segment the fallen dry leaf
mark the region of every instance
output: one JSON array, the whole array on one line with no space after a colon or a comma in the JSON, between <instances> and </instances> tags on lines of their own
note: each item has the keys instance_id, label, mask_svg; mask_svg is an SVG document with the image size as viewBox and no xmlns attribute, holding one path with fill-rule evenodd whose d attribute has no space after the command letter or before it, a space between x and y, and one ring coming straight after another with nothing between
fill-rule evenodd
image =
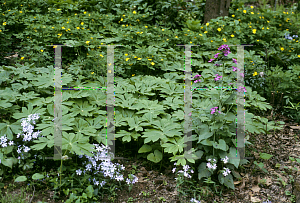
<instances>
[{"instance_id":1,"label":"fallen dry leaf","mask_svg":"<svg viewBox=\"0 0 300 203\"><path fill-rule=\"evenodd\" d=\"M252 186L251 190L254 192L259 192L260 191L260 187L257 185L253 185L255 186Z\"/></svg>"},{"instance_id":2,"label":"fallen dry leaf","mask_svg":"<svg viewBox=\"0 0 300 203\"><path fill-rule=\"evenodd\" d=\"M251 202L261 202L261 200L257 197L251 197Z\"/></svg>"}]
</instances>

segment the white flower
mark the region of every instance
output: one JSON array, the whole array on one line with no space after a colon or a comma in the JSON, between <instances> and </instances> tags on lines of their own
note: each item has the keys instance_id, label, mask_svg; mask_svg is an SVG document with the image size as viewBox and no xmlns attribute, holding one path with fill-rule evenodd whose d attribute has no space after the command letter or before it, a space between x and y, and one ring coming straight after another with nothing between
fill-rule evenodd
<instances>
[{"instance_id":1,"label":"white flower","mask_svg":"<svg viewBox=\"0 0 300 203\"><path fill-rule=\"evenodd\" d=\"M224 167L225 172L224 170L223 175L226 176L231 172L228 168L226 168Z\"/></svg>"},{"instance_id":2,"label":"white flower","mask_svg":"<svg viewBox=\"0 0 300 203\"><path fill-rule=\"evenodd\" d=\"M259 73L262 78L264 75L264 74L265 73L261 72Z\"/></svg>"},{"instance_id":3,"label":"white flower","mask_svg":"<svg viewBox=\"0 0 300 203\"><path fill-rule=\"evenodd\" d=\"M228 163L229 158L226 156L225 158L221 159L225 164Z\"/></svg>"}]
</instances>

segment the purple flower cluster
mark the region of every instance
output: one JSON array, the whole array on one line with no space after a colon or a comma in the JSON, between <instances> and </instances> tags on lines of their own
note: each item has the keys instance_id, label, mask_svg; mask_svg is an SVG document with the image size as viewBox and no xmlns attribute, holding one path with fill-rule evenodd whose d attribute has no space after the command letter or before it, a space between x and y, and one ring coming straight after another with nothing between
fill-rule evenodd
<instances>
[{"instance_id":1,"label":"purple flower cluster","mask_svg":"<svg viewBox=\"0 0 300 203\"><path fill-rule=\"evenodd\" d=\"M211 110L211 114L214 114L216 110L217 108L218 110L218 107L214 107L209 110ZM220 111L217 112L222 113Z\"/></svg>"},{"instance_id":2,"label":"purple flower cluster","mask_svg":"<svg viewBox=\"0 0 300 203\"><path fill-rule=\"evenodd\" d=\"M201 75L198 75L198 74L194 76L193 79L198 78L196 77L201 77ZM201 82L200 78L197 82L197 80L194 81L194 83Z\"/></svg>"},{"instance_id":3,"label":"purple flower cluster","mask_svg":"<svg viewBox=\"0 0 300 203\"><path fill-rule=\"evenodd\" d=\"M215 81L219 80L222 76L218 76L218 74L214 75L217 77L214 79Z\"/></svg>"}]
</instances>

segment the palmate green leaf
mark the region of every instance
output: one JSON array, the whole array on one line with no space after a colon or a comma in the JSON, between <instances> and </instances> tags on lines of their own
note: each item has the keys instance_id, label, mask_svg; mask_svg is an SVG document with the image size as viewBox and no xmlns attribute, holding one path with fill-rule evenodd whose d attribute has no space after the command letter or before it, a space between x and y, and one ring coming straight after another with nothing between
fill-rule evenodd
<instances>
[{"instance_id":1,"label":"palmate green leaf","mask_svg":"<svg viewBox=\"0 0 300 203\"><path fill-rule=\"evenodd\" d=\"M0 100L0 107L4 108L5 109L6 109L12 106L14 104L10 103L10 100Z\"/></svg>"},{"instance_id":2,"label":"palmate green leaf","mask_svg":"<svg viewBox=\"0 0 300 203\"><path fill-rule=\"evenodd\" d=\"M9 140L13 140L14 137L13 134L17 134L21 132L22 130L22 126L20 125L20 121L17 121L11 124L12 123L8 123L10 122L5 120L3 121L7 123L0 123L0 135L3 136L1 135L6 135L8 139Z\"/></svg>"},{"instance_id":3,"label":"palmate green leaf","mask_svg":"<svg viewBox=\"0 0 300 203\"><path fill-rule=\"evenodd\" d=\"M172 97L168 97L163 101L161 102L165 105L170 106L173 110L177 110L179 108L183 108L181 107L185 105L184 104L183 100L179 97L177 96L173 98Z\"/></svg>"},{"instance_id":4,"label":"palmate green leaf","mask_svg":"<svg viewBox=\"0 0 300 203\"><path fill-rule=\"evenodd\" d=\"M176 111L172 114L172 118L173 117L179 120L184 120L184 112L182 110L178 110Z\"/></svg>"},{"instance_id":5,"label":"palmate green leaf","mask_svg":"<svg viewBox=\"0 0 300 203\"><path fill-rule=\"evenodd\" d=\"M88 118L84 119L88 122L88 125L94 129L100 129L105 126L106 126L106 116L103 116L107 114L106 113L105 111L102 112L101 110L101 115L97 116L99 117L93 118Z\"/></svg>"},{"instance_id":6,"label":"palmate green leaf","mask_svg":"<svg viewBox=\"0 0 300 203\"><path fill-rule=\"evenodd\" d=\"M162 153L160 151L156 150L155 149L154 153L150 153L147 157L148 160L153 162L156 163L160 162L162 159Z\"/></svg>"},{"instance_id":7,"label":"palmate green leaf","mask_svg":"<svg viewBox=\"0 0 300 203\"><path fill-rule=\"evenodd\" d=\"M47 109L40 107L35 107L33 110L33 105L30 103L28 103L28 110L26 107L22 107L22 113L15 113L11 116L16 119L26 118L30 115L32 114L39 113L40 115L40 116L45 114L45 110Z\"/></svg>"},{"instance_id":8,"label":"palmate green leaf","mask_svg":"<svg viewBox=\"0 0 300 203\"><path fill-rule=\"evenodd\" d=\"M131 132L128 132L124 130L121 130L115 134L115 138L117 138L122 137L122 141L124 142L127 141L125 142L130 142L131 140Z\"/></svg>"},{"instance_id":9,"label":"palmate green leaf","mask_svg":"<svg viewBox=\"0 0 300 203\"><path fill-rule=\"evenodd\" d=\"M125 108L125 110L121 109L121 112L116 110L115 117L115 126L119 127L124 126L128 126L126 118L129 117L127 113L125 112L129 112L131 111L127 111ZM106 119L105 122L106 124ZM133 117L133 114L132 115Z\"/></svg>"},{"instance_id":10,"label":"palmate green leaf","mask_svg":"<svg viewBox=\"0 0 300 203\"><path fill-rule=\"evenodd\" d=\"M46 137L38 137L38 139L37 140L33 140L34 143L38 143L30 147L34 150L41 150L45 148L47 146L49 148L53 147L54 143L54 137L53 135L49 135Z\"/></svg>"},{"instance_id":11,"label":"palmate green leaf","mask_svg":"<svg viewBox=\"0 0 300 203\"><path fill-rule=\"evenodd\" d=\"M176 94L182 94L183 90L182 87L183 89L182 85L172 82L168 83L170 84L161 84L161 86L163 86L156 89L161 90L161 93L165 93L169 96L172 95L172 96ZM163 98L163 94L161 95Z\"/></svg>"},{"instance_id":12,"label":"palmate green leaf","mask_svg":"<svg viewBox=\"0 0 300 203\"><path fill-rule=\"evenodd\" d=\"M162 114L164 113L164 109L163 105L159 105L158 102L158 100L153 101L145 100L141 100L141 104L139 105L135 104L134 103L133 108L138 106L142 105L145 110L141 110L136 113L137 114L149 114L149 115L152 121L153 118L157 118L157 115Z\"/></svg>"},{"instance_id":13,"label":"palmate green leaf","mask_svg":"<svg viewBox=\"0 0 300 203\"><path fill-rule=\"evenodd\" d=\"M140 90L137 92L143 95L152 96L156 94L152 92L151 91L156 89L158 86L158 84L157 84L159 80L155 77L151 76L145 76L141 82L143 84L140 86Z\"/></svg>"},{"instance_id":14,"label":"palmate green leaf","mask_svg":"<svg viewBox=\"0 0 300 203\"><path fill-rule=\"evenodd\" d=\"M163 140L167 138L164 133L165 132L163 132L159 130L149 129L145 129L145 132L143 132L143 136L142 137L147 139L144 140L144 144L145 143L151 142L149 141L155 142L159 139L162 139Z\"/></svg>"},{"instance_id":15,"label":"palmate green leaf","mask_svg":"<svg viewBox=\"0 0 300 203\"><path fill-rule=\"evenodd\" d=\"M169 153L173 153L173 155L177 154L178 151L179 153L183 152L183 148L186 147L186 143L185 145L184 142L192 141L192 137L186 138L188 137L176 137L174 138L168 138L169 141L173 143L167 143L160 145L163 147L165 147L164 151Z\"/></svg>"},{"instance_id":16,"label":"palmate green leaf","mask_svg":"<svg viewBox=\"0 0 300 203\"><path fill-rule=\"evenodd\" d=\"M21 94L17 92L12 90L11 88L7 87L5 87L5 90L0 90L0 98L9 100L10 102L14 102L18 99L17 98L21 96Z\"/></svg>"},{"instance_id":17,"label":"palmate green leaf","mask_svg":"<svg viewBox=\"0 0 300 203\"><path fill-rule=\"evenodd\" d=\"M143 128L140 126L149 126L149 123L142 122L144 121L140 119L140 118L136 116L133 118L126 118L127 121L130 128L128 129L130 130L135 129L136 132L141 131L143 131Z\"/></svg>"},{"instance_id":18,"label":"palmate green leaf","mask_svg":"<svg viewBox=\"0 0 300 203\"><path fill-rule=\"evenodd\" d=\"M125 95L116 95L115 97L115 101L116 103L115 104L123 108L134 109L136 109L133 105L137 99L134 98L132 94L125 93Z\"/></svg>"},{"instance_id":19,"label":"palmate green leaf","mask_svg":"<svg viewBox=\"0 0 300 203\"><path fill-rule=\"evenodd\" d=\"M107 98L106 98L107 96L103 93L99 91L90 91L90 97L89 95L88 99L91 105L106 106L106 102Z\"/></svg>"},{"instance_id":20,"label":"palmate green leaf","mask_svg":"<svg viewBox=\"0 0 300 203\"><path fill-rule=\"evenodd\" d=\"M54 133L54 122L51 120L44 119L42 123L40 124L36 124L36 129L41 130L44 136L51 134L53 135ZM71 114L66 114L68 115L63 115L61 120L62 122L62 131L72 130L74 125L75 125L74 121L75 119L73 115ZM53 119L53 117L50 118Z\"/></svg>"},{"instance_id":21,"label":"palmate green leaf","mask_svg":"<svg viewBox=\"0 0 300 203\"><path fill-rule=\"evenodd\" d=\"M85 134L86 135L93 135L96 131L96 129L91 126L90 126L88 122L81 118L76 118L75 121L75 125L73 129L74 131Z\"/></svg>"},{"instance_id":22,"label":"palmate green leaf","mask_svg":"<svg viewBox=\"0 0 300 203\"><path fill-rule=\"evenodd\" d=\"M96 109L94 107L88 104L88 101L84 101L84 103L81 99L80 101L79 99L78 104L74 105L72 109L70 111L72 112L73 116L77 116L79 114L82 116L92 116L92 113L89 113Z\"/></svg>"},{"instance_id":23,"label":"palmate green leaf","mask_svg":"<svg viewBox=\"0 0 300 203\"><path fill-rule=\"evenodd\" d=\"M37 97L41 95L34 92L35 91L31 91L27 93L23 92L22 96L19 97L19 100L22 101L29 101L36 98L39 98Z\"/></svg>"},{"instance_id":24,"label":"palmate green leaf","mask_svg":"<svg viewBox=\"0 0 300 203\"><path fill-rule=\"evenodd\" d=\"M95 147L94 145L90 144L89 143L89 137L86 137L84 136L80 133L76 133L76 135L73 133L67 133L63 131L62 134L63 135L62 140L62 149L65 150L69 150L71 154L72 153L74 152L78 155L87 155L91 157L95 156L90 152L96 152Z\"/></svg>"}]
</instances>

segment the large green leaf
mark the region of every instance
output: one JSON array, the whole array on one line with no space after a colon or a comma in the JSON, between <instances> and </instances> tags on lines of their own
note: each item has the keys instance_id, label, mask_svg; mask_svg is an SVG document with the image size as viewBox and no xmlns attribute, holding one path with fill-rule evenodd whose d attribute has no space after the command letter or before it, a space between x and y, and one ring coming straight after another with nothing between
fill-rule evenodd
<instances>
[{"instance_id":1,"label":"large green leaf","mask_svg":"<svg viewBox=\"0 0 300 203\"><path fill-rule=\"evenodd\" d=\"M160 151L156 150L155 149L154 153L150 153L147 157L147 159L155 163L157 163L161 161L162 159L162 153Z\"/></svg>"}]
</instances>

